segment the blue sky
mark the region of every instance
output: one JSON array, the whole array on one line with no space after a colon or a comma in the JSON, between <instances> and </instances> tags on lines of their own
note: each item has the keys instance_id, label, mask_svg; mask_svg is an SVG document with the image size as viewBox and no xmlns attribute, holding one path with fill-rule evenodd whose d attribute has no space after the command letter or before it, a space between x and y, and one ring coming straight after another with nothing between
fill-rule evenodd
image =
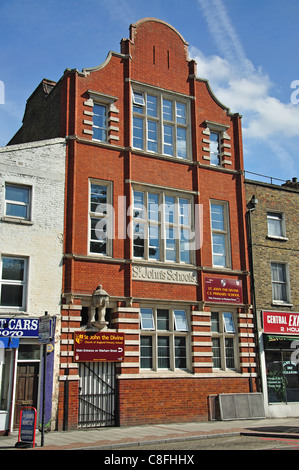
<instances>
[{"instance_id":1,"label":"blue sky","mask_svg":"<svg viewBox=\"0 0 299 470\"><path fill-rule=\"evenodd\" d=\"M20 127L27 99L43 78L58 80L66 68L76 68L80 70L102 64L110 49L119 52L121 39L129 37L129 25L145 17L156 17L169 23L178 30L189 44L189 56L198 62L197 71L199 77L208 79L217 98L233 111L243 115L243 138L245 169L254 172L286 180L299 175L298 151L299 147L299 81L298 58L299 30L298 26L299 0L161 0L0 0L0 146L5 145Z\"/></svg>"}]
</instances>

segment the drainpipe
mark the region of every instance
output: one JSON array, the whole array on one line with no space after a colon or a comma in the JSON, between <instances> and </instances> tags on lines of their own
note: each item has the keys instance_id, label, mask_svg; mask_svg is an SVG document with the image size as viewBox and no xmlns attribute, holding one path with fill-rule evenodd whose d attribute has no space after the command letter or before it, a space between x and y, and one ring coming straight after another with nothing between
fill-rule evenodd
<instances>
[{"instance_id":1,"label":"drainpipe","mask_svg":"<svg viewBox=\"0 0 299 470\"><path fill-rule=\"evenodd\" d=\"M249 259L250 269L250 287L252 303L254 317L255 335L255 343L258 350L257 359L257 371L260 372L260 361L259 340L257 332L257 311L256 306L255 283L254 275L253 256L252 229L252 213L256 208L257 203L258 205L258 199L253 195L251 199L247 205L247 220L248 242ZM261 391L260 376L258 372L258 382L257 380L258 391ZM252 376L250 379L250 387L252 391ZM250 369L250 377L251 375L251 367Z\"/></svg>"}]
</instances>

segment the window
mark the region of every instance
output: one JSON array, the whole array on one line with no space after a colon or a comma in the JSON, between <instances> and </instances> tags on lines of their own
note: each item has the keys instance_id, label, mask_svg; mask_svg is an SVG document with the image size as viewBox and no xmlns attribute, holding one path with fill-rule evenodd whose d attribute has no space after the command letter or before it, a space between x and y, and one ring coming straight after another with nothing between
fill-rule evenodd
<instances>
[{"instance_id":1,"label":"window","mask_svg":"<svg viewBox=\"0 0 299 470\"><path fill-rule=\"evenodd\" d=\"M215 132L210 132L210 159L211 157L210 163L211 165L215 165L217 166L221 164L221 160L220 141L220 134Z\"/></svg>"},{"instance_id":2,"label":"window","mask_svg":"<svg viewBox=\"0 0 299 470\"><path fill-rule=\"evenodd\" d=\"M93 180L90 183L90 205L89 209L90 229L89 249L90 253L94 253L103 255L112 256L112 240L113 236L112 231L113 212L112 203L112 188L110 183Z\"/></svg>"},{"instance_id":3,"label":"window","mask_svg":"<svg viewBox=\"0 0 299 470\"><path fill-rule=\"evenodd\" d=\"M224 150L230 150L231 145L223 141L225 140L227 141L231 139L227 133L229 126L222 124L206 120L205 122L206 126L206 130L203 132L205 135L209 135L209 141L203 140L209 144L210 156L206 159L210 159L210 165L216 166L220 166L224 163L229 163L222 157L230 157L231 153ZM208 150L205 147L204 150Z\"/></svg>"},{"instance_id":4,"label":"window","mask_svg":"<svg viewBox=\"0 0 299 470\"><path fill-rule=\"evenodd\" d=\"M140 318L141 322L140 324L141 330L140 340L141 344L140 369L159 370L170 370L187 369L187 343L189 330L186 310L180 309L141 308Z\"/></svg>"},{"instance_id":5,"label":"window","mask_svg":"<svg viewBox=\"0 0 299 470\"><path fill-rule=\"evenodd\" d=\"M213 266L224 267L230 267L231 263L230 256L229 226L228 215L228 204L221 202L215 202L215 201L211 203L211 219L212 241L212 246Z\"/></svg>"},{"instance_id":6,"label":"window","mask_svg":"<svg viewBox=\"0 0 299 470\"><path fill-rule=\"evenodd\" d=\"M184 198L164 193L158 193L135 190L133 194L133 215L134 225L133 248L133 256L137 258L165 261L187 263L191 262L190 248L191 234L191 199Z\"/></svg>"},{"instance_id":7,"label":"window","mask_svg":"<svg viewBox=\"0 0 299 470\"><path fill-rule=\"evenodd\" d=\"M232 370L236 369L235 348L236 338L235 322L233 313L229 312L212 312L211 315L212 348L213 358L213 369Z\"/></svg>"},{"instance_id":8,"label":"window","mask_svg":"<svg viewBox=\"0 0 299 470\"><path fill-rule=\"evenodd\" d=\"M93 107L93 128L92 126L93 134L93 139L106 142L107 140L107 110L106 106L98 104L94 104Z\"/></svg>"},{"instance_id":9,"label":"window","mask_svg":"<svg viewBox=\"0 0 299 470\"><path fill-rule=\"evenodd\" d=\"M285 230L284 217L282 213L269 212L267 213L268 235L269 237L280 238L284 238L285 236Z\"/></svg>"},{"instance_id":10,"label":"window","mask_svg":"<svg viewBox=\"0 0 299 470\"><path fill-rule=\"evenodd\" d=\"M6 183L5 188L5 216L10 217L29 220L31 216L30 211L30 207L31 189L27 186L18 185Z\"/></svg>"},{"instance_id":11,"label":"window","mask_svg":"<svg viewBox=\"0 0 299 470\"><path fill-rule=\"evenodd\" d=\"M287 279L287 265L283 263L271 262L272 292L273 302L278 303L289 303L289 291Z\"/></svg>"},{"instance_id":12,"label":"window","mask_svg":"<svg viewBox=\"0 0 299 470\"><path fill-rule=\"evenodd\" d=\"M4 256L1 260L1 298L0 305L1 307L16 308L24 310L25 306L27 267L26 259L22 258Z\"/></svg>"},{"instance_id":13,"label":"window","mask_svg":"<svg viewBox=\"0 0 299 470\"><path fill-rule=\"evenodd\" d=\"M190 142L189 103L186 99L177 97L167 96L161 93L154 94L145 92L133 91L133 147L150 152L173 156L185 159L190 158L190 152L189 148Z\"/></svg>"},{"instance_id":14,"label":"window","mask_svg":"<svg viewBox=\"0 0 299 470\"><path fill-rule=\"evenodd\" d=\"M299 402L299 370L298 361L293 359L292 354L294 350L293 342L295 337L289 336L276 336L264 335L264 342L266 369L268 398L269 403L284 403Z\"/></svg>"}]
</instances>

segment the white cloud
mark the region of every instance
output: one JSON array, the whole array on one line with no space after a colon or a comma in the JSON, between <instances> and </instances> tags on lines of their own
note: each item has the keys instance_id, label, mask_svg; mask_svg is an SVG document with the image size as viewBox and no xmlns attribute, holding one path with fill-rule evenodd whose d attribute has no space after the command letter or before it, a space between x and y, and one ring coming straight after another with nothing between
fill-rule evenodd
<instances>
[{"instance_id":1,"label":"white cloud","mask_svg":"<svg viewBox=\"0 0 299 470\"><path fill-rule=\"evenodd\" d=\"M290 87L290 102L284 103L274 96L274 85L267 74L263 72L262 67L256 67L246 56L239 38L226 11L223 0L211 0L207 2L203 0L197 0L208 26L219 51L219 55L206 56L202 51L195 47L190 47L190 56L196 60L198 76L209 80L213 92L218 99L233 112L237 112L243 115L242 122L243 126L244 148L251 148L259 142L269 146L268 154L261 157L265 160L269 158L268 164L272 165L271 155L275 157L278 165L285 171L296 170L296 156L293 152L295 138L298 146L299 128L299 105L290 103L292 90Z\"/></svg>"},{"instance_id":2,"label":"white cloud","mask_svg":"<svg viewBox=\"0 0 299 470\"><path fill-rule=\"evenodd\" d=\"M248 61L247 70L246 74L242 73L238 67L225 59L215 55L207 57L198 49L191 47L190 54L197 62L198 75L202 78L208 79L213 91L218 99L233 112L238 112L243 115L244 134L248 137L266 139L278 132L287 137L299 136L299 106L288 103L283 103L271 94L272 84L269 77L260 70L254 68L253 64Z\"/></svg>"}]
</instances>

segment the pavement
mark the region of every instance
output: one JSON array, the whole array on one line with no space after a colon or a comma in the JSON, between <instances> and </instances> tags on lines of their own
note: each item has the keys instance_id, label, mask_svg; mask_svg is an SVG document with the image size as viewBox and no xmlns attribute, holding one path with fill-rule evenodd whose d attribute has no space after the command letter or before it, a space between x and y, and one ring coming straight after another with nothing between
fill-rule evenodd
<instances>
[{"instance_id":1,"label":"pavement","mask_svg":"<svg viewBox=\"0 0 299 470\"><path fill-rule=\"evenodd\" d=\"M88 450L92 449L103 450L116 450L120 448L129 448L137 445L148 444L152 445L152 449L155 450L155 444L191 440L229 436L244 435L276 437L299 439L299 417L294 418L270 418L243 420L217 421L182 423L158 424L127 427L108 427L81 429L68 431L53 431L45 433L43 447L41 447L41 434L37 431L35 448L25 450ZM25 449L15 448L18 438L18 433L14 432L9 436L0 436L0 450L11 450L24 451Z\"/></svg>"}]
</instances>

